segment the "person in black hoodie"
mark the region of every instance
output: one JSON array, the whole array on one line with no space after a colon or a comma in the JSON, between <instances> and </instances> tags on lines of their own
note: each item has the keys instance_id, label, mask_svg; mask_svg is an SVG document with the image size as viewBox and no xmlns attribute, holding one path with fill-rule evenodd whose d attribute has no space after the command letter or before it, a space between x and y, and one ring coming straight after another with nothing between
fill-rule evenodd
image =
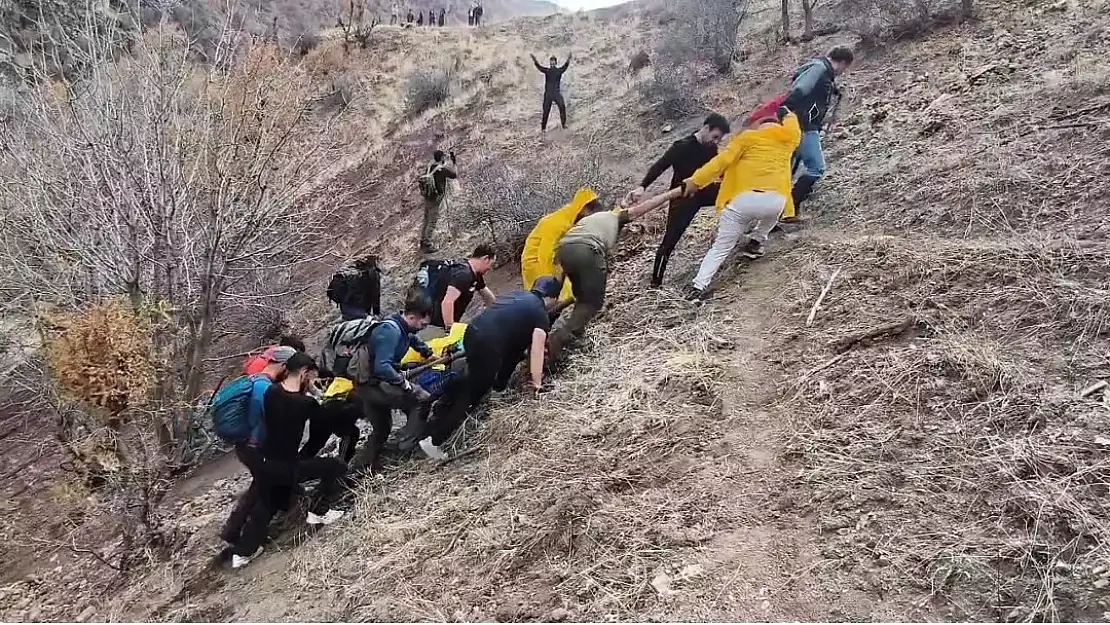
<instances>
[{"instance_id":1,"label":"person in black hoodie","mask_svg":"<svg viewBox=\"0 0 1110 625\"><path fill-rule=\"evenodd\" d=\"M730 132L730 124L724 117L712 112L705 120L701 128L693 134L677 141L649 168L639 187L629 192L625 203L632 204L640 201L648 187L669 168L673 171L670 189L678 187L698 169L717 156L719 141ZM680 198L672 201L668 209L666 228L661 242L656 252L650 285L655 289L661 286L665 271L670 257L689 225L702 207L714 205L719 187L717 183L699 191L691 197Z\"/></svg>"},{"instance_id":2,"label":"person in black hoodie","mask_svg":"<svg viewBox=\"0 0 1110 625\"><path fill-rule=\"evenodd\" d=\"M803 134L801 142L795 154L795 162L804 165L805 173L796 179L792 191L792 196L796 217L782 221L800 220L802 204L807 200L818 180L824 175L826 167L821 144L821 132L834 95L840 95L834 80L848 69L853 62L854 56L850 48L838 45L825 56L809 61L795 72L792 85L782 105L798 116Z\"/></svg>"},{"instance_id":3,"label":"person in black hoodie","mask_svg":"<svg viewBox=\"0 0 1110 625\"><path fill-rule=\"evenodd\" d=\"M313 359L303 352L297 352L285 362L286 375L281 382L270 385L264 396L264 418L266 433L259 450L263 465L254 477L257 493L241 535L223 554L235 569L242 567L261 552L269 524L277 510L284 507L297 482L320 479L306 520L311 525L331 525L345 514L330 507L339 487L339 480L346 474L346 466L336 458L297 458L306 421L316 417L320 406L307 392L316 376L316 365Z\"/></svg>"},{"instance_id":4,"label":"person in black hoodie","mask_svg":"<svg viewBox=\"0 0 1110 625\"><path fill-rule=\"evenodd\" d=\"M552 103L558 107L562 129L566 129L567 125L566 105L561 90L561 80L571 61L571 55L568 54L566 61L562 66L557 65L557 57L551 56L549 60L549 67L541 66L533 53L531 57L535 66L545 77L545 84L542 107L541 132L546 130Z\"/></svg>"}]
</instances>

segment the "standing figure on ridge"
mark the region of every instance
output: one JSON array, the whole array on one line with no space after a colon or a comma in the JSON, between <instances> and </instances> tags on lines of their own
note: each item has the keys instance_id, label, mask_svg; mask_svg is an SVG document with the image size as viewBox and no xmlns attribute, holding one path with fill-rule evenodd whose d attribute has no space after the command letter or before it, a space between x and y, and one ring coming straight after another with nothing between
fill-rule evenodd
<instances>
[{"instance_id":1,"label":"standing figure on ridge","mask_svg":"<svg viewBox=\"0 0 1110 625\"><path fill-rule=\"evenodd\" d=\"M565 130L567 126L565 101L561 93L561 81L564 73L569 66L572 57L569 53L566 60L562 66L557 65L557 56L550 56L549 61L549 66L545 67L540 64L533 53L531 58L535 66L545 77L545 83L542 107L541 132L546 130L552 103L558 106L561 125Z\"/></svg>"}]
</instances>

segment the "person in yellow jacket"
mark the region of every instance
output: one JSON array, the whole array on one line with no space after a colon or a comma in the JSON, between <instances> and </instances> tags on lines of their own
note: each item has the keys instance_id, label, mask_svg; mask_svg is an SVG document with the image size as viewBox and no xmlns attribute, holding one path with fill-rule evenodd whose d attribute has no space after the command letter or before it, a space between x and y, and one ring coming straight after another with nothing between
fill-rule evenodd
<instances>
[{"instance_id":1,"label":"person in yellow jacket","mask_svg":"<svg viewBox=\"0 0 1110 625\"><path fill-rule=\"evenodd\" d=\"M723 262L732 251L742 235L748 233L749 239L744 249L745 255L755 258L762 255L767 236L791 202L791 158L801 139L801 130L797 116L783 107L778 109L776 116L761 120L732 139L724 151L696 171L685 183L685 194L690 195L721 178L721 185L716 202L720 216L714 243L703 259L692 285L691 300L700 300Z\"/></svg>"},{"instance_id":2,"label":"person in yellow jacket","mask_svg":"<svg viewBox=\"0 0 1110 625\"><path fill-rule=\"evenodd\" d=\"M592 188L580 188L570 202L556 211L540 219L527 238L521 258L521 265L523 285L525 290L533 288L535 281L542 276L551 276L562 277L563 273L557 265L555 257L558 243L580 218L590 212L583 210L598 201L598 195ZM559 299L562 302L568 302L573 298L570 280L565 280Z\"/></svg>"}]
</instances>

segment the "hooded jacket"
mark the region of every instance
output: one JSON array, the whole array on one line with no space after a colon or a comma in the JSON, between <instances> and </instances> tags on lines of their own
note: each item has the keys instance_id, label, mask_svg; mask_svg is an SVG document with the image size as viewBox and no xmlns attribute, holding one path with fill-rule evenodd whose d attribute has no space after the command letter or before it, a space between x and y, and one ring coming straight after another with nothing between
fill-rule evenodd
<instances>
[{"instance_id":1,"label":"hooded jacket","mask_svg":"<svg viewBox=\"0 0 1110 625\"><path fill-rule=\"evenodd\" d=\"M830 60L825 57L810 60L795 72L791 88L782 104L798 115L801 128L805 131L815 131L820 130L830 106L831 97L836 91L835 80L836 76Z\"/></svg>"},{"instance_id":2,"label":"hooded jacket","mask_svg":"<svg viewBox=\"0 0 1110 625\"><path fill-rule=\"evenodd\" d=\"M783 216L790 217L794 215L794 207L791 195L791 158L801 139L801 130L797 115L789 112L781 122L743 131L734 137L720 154L695 172L690 179L700 190L721 177L722 181L715 205L719 212L741 193L755 190L776 192L787 198Z\"/></svg>"},{"instance_id":3,"label":"hooded jacket","mask_svg":"<svg viewBox=\"0 0 1110 625\"><path fill-rule=\"evenodd\" d=\"M557 246L562 237L575 225L575 220L586 205L598 198L597 193L587 187L577 191L571 202L541 219L527 237L521 259L523 284L526 289L531 289L537 279L545 275L562 276L562 271L558 269L555 258ZM568 301L572 296L572 288L569 280L565 280L559 300Z\"/></svg>"}]
</instances>

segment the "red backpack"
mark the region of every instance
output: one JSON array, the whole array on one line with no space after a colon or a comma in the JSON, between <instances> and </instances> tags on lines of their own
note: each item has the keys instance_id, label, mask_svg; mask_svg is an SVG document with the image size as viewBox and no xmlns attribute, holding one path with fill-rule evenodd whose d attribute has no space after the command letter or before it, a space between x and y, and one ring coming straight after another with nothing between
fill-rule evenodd
<instances>
[{"instance_id":1,"label":"red backpack","mask_svg":"<svg viewBox=\"0 0 1110 625\"><path fill-rule=\"evenodd\" d=\"M769 118L777 118L777 111L782 106L790 92L785 92L758 106L746 119L746 125L751 126L762 120Z\"/></svg>"}]
</instances>

